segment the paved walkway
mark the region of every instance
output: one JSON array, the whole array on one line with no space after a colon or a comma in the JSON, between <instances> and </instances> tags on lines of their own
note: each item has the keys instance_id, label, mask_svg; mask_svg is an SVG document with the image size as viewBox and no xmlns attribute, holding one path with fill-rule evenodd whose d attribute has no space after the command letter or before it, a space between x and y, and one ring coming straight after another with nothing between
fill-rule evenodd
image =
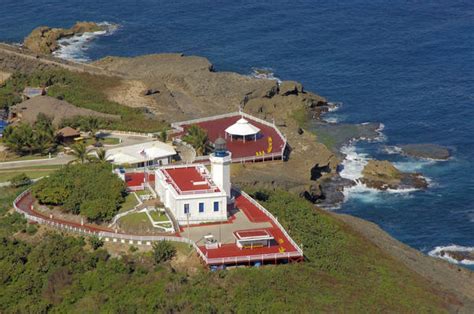
<instances>
[{"instance_id":1,"label":"paved walkway","mask_svg":"<svg viewBox=\"0 0 474 314\"><path fill-rule=\"evenodd\" d=\"M235 243L234 231L250 229L270 228L272 226L270 222L260 222L256 223L249 220L243 212L239 210L235 214L235 219L230 223L214 224L210 225L194 226L189 227L191 228L184 227L181 235L189 238L195 242L199 245L205 244L202 240L205 235L212 234L217 241L223 243Z\"/></svg>"}]
</instances>

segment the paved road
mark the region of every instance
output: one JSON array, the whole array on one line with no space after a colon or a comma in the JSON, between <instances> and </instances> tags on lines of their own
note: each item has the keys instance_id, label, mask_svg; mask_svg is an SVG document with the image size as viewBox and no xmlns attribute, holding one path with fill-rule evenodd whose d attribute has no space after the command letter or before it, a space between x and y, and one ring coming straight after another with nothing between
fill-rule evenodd
<instances>
[{"instance_id":1,"label":"paved road","mask_svg":"<svg viewBox=\"0 0 474 314\"><path fill-rule=\"evenodd\" d=\"M16 161L4 162L0 162L0 169L3 170L12 169L27 168L41 166L62 165L66 164L71 161L75 159L73 156L64 155L52 158L27 160Z\"/></svg>"}]
</instances>

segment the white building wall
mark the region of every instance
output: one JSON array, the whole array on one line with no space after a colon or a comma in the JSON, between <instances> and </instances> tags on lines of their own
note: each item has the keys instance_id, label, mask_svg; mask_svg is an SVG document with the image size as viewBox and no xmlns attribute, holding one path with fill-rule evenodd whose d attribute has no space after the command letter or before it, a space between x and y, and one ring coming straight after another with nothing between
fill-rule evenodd
<instances>
[{"instance_id":1,"label":"white building wall","mask_svg":"<svg viewBox=\"0 0 474 314\"><path fill-rule=\"evenodd\" d=\"M186 225L188 222L188 218L184 211L184 204L189 204L189 224L195 224L204 222L223 221L227 220L227 196L224 191L212 193L190 194L179 195L176 191L170 184L166 182L163 173L159 170L155 170L155 189L161 201L171 212L180 225ZM199 212L199 203L204 203L204 212ZM214 209L214 202L219 202L219 210L215 212Z\"/></svg>"},{"instance_id":2,"label":"white building wall","mask_svg":"<svg viewBox=\"0 0 474 314\"><path fill-rule=\"evenodd\" d=\"M206 194L187 196L178 196L173 207L176 220L182 225L186 225L188 221L188 218L184 210L185 204L189 204L189 224L195 224L204 222L221 221L227 220L227 201L225 193L208 193ZM219 211L215 212L214 209L214 202L219 202ZM199 203L204 203L204 212L199 212Z\"/></svg>"},{"instance_id":3,"label":"white building wall","mask_svg":"<svg viewBox=\"0 0 474 314\"><path fill-rule=\"evenodd\" d=\"M229 200L231 197L231 188L230 173L231 155L230 151L227 156L223 157L217 157L212 154L210 155L211 169L211 173L212 179L216 185L226 193Z\"/></svg>"}]
</instances>

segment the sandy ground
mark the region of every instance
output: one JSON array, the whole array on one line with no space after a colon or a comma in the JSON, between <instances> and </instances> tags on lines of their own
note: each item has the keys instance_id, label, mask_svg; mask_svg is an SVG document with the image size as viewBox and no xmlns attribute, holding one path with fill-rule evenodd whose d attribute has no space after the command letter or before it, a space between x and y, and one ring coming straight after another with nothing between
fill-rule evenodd
<instances>
[{"instance_id":1,"label":"sandy ground","mask_svg":"<svg viewBox=\"0 0 474 314\"><path fill-rule=\"evenodd\" d=\"M0 84L1 84L7 80L11 75L11 73L2 71L0 71Z\"/></svg>"},{"instance_id":2,"label":"sandy ground","mask_svg":"<svg viewBox=\"0 0 474 314\"><path fill-rule=\"evenodd\" d=\"M141 81L135 80L122 80L120 85L114 88L107 91L107 95L110 100L118 103L124 105L131 107L144 107L153 108L155 103L152 99L148 97L143 95L143 91L147 90L147 86Z\"/></svg>"}]
</instances>

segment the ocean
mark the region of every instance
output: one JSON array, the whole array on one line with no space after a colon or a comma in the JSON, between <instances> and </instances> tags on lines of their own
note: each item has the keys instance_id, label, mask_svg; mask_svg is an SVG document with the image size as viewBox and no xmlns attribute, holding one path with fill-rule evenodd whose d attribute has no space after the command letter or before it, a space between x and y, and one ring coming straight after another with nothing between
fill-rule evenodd
<instances>
[{"instance_id":1,"label":"ocean","mask_svg":"<svg viewBox=\"0 0 474 314\"><path fill-rule=\"evenodd\" d=\"M283 1L247 1L191 0L171 1L149 0L121 1L62 0L30 1L3 0L0 12L0 41L18 43L37 25L69 27L77 20L116 23L119 27L105 34L95 34L75 39L68 48L59 52L58 56L85 61L94 60L108 55L133 56L150 53L173 52L205 56L220 70L251 74L256 68L269 70L280 79L301 81L306 88L343 105L329 116L330 120L350 123L383 122L383 140L376 142L358 142L343 148L349 157L346 161L346 176L358 177L357 170L369 158L392 160L402 170L422 172L431 182L427 191L378 192L359 186L347 191L347 201L336 211L354 215L375 222L397 239L425 253L435 255L440 247L453 246L462 250L474 250L474 142L473 138L474 98L474 1L353 1L322 2L307 0ZM416 160L393 154L398 144L433 143L450 147L453 157L447 161ZM464 265L474 270L474 265Z\"/></svg>"}]
</instances>

